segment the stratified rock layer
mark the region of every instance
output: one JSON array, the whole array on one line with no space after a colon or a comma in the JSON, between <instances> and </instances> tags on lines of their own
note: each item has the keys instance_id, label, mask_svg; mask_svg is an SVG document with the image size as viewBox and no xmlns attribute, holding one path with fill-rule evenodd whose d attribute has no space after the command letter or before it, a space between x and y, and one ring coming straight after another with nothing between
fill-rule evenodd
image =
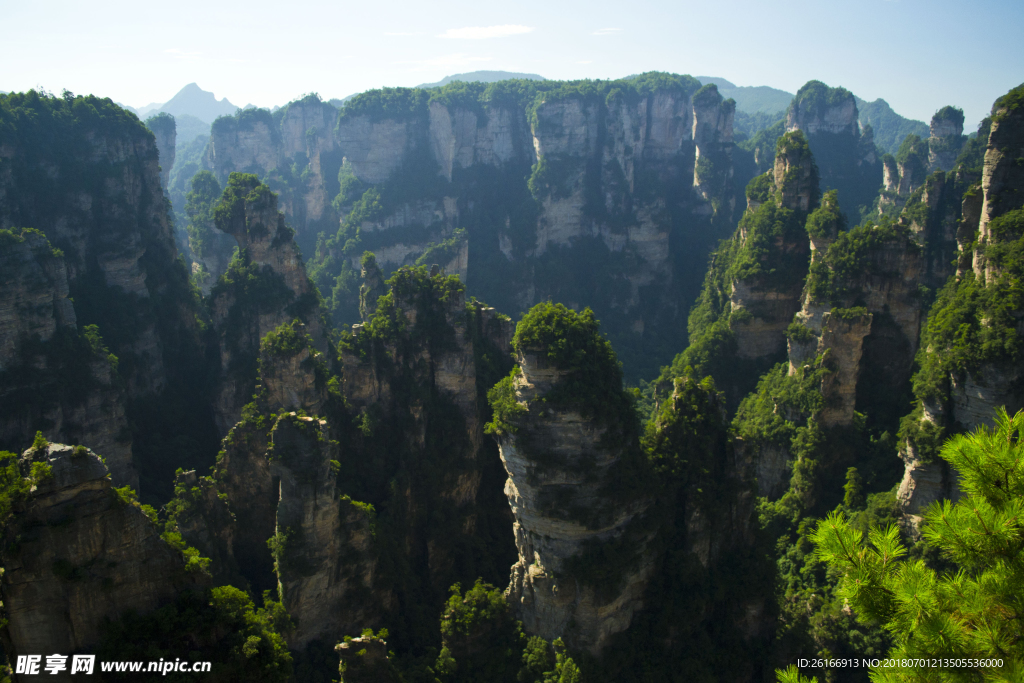
<instances>
[{"instance_id":1,"label":"stratified rock layer","mask_svg":"<svg viewBox=\"0 0 1024 683\"><path fill-rule=\"evenodd\" d=\"M633 521L643 514L649 502L640 499L609 511L601 489L621 454L600 444L604 429L572 410L555 409L538 400L566 374L548 365L542 352L528 351L519 355L520 374L515 383L516 399L530 411L518 421L517 433L504 436L499 442L501 457L509 477L505 489L515 520L514 528L519 560L514 566L506 596L529 633L552 639L562 637L574 646L598 653L612 635L628 628L635 612L643 606L642 595L654 567L653 557L642 553L632 565L610 599L573 578L560 578L571 560L592 546L619 538Z\"/></svg>"},{"instance_id":2,"label":"stratified rock layer","mask_svg":"<svg viewBox=\"0 0 1024 683\"><path fill-rule=\"evenodd\" d=\"M53 474L33 487L25 503L17 509L7 531L9 539L18 539L18 543L6 545L3 555L4 571L0 583L7 619L5 639L11 647L5 651L10 660L20 654L92 652L99 643L103 620L119 618L126 610L146 612L174 599L180 591L207 583L201 574L186 573L182 555L160 538L160 529L136 505L115 493L103 462L93 451L52 443L43 450L27 450L21 460L25 475L36 462L50 465Z\"/></svg>"}]
</instances>

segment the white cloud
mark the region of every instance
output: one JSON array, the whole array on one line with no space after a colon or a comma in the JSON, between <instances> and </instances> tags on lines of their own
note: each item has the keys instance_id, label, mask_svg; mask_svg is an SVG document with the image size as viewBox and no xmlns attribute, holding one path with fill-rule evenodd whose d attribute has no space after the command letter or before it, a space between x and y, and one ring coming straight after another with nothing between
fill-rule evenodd
<instances>
[{"instance_id":1,"label":"white cloud","mask_svg":"<svg viewBox=\"0 0 1024 683\"><path fill-rule=\"evenodd\" d=\"M582 61L578 61L575 63L580 64L589 64L593 63L593 60L584 60Z\"/></svg>"},{"instance_id":2,"label":"white cloud","mask_svg":"<svg viewBox=\"0 0 1024 683\"><path fill-rule=\"evenodd\" d=\"M443 34L436 36L441 38L479 40L483 39L504 37L529 33L535 30L534 27L530 27L521 25L495 25L497 26L479 27L467 27L455 29L449 29Z\"/></svg>"},{"instance_id":3,"label":"white cloud","mask_svg":"<svg viewBox=\"0 0 1024 683\"><path fill-rule=\"evenodd\" d=\"M420 71L433 69L441 67L449 68L452 67L464 67L483 62L491 61L492 57L477 56L464 53L455 53L423 60L407 61L401 61L396 63L403 64L408 64L413 66L413 71Z\"/></svg>"},{"instance_id":4,"label":"white cloud","mask_svg":"<svg viewBox=\"0 0 1024 683\"><path fill-rule=\"evenodd\" d=\"M607 35L612 35L623 30L620 28L602 28L593 32L592 35L600 36Z\"/></svg>"}]
</instances>

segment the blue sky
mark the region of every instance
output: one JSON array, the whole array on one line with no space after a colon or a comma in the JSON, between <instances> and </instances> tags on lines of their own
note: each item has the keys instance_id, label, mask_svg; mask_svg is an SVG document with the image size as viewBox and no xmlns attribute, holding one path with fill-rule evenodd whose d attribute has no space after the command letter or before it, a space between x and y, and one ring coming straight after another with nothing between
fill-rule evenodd
<instances>
[{"instance_id":1,"label":"blue sky","mask_svg":"<svg viewBox=\"0 0 1024 683\"><path fill-rule=\"evenodd\" d=\"M135 106L165 101L191 81L238 105L272 106L314 91L329 99L372 88L433 82L448 74L482 69L534 72L553 79L610 78L651 70L725 77L738 85L769 85L793 92L810 78L845 87L868 101L882 96L902 115L925 120L946 103L962 107L971 128L985 115L995 98L1024 81L1024 52L1021 48L1024 3L1019 0L864 0L860 2L821 0L727 0L694 2L633 0L483 2L445 1L242 2L39 2L0 0L5 45L0 54L0 90L22 90L40 85L54 92L95 93Z\"/></svg>"}]
</instances>

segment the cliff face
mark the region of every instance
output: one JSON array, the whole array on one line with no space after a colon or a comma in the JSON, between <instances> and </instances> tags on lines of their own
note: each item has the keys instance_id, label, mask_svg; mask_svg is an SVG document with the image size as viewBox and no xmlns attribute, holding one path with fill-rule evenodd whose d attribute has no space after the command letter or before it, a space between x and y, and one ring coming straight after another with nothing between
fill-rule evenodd
<instances>
[{"instance_id":1,"label":"cliff face","mask_svg":"<svg viewBox=\"0 0 1024 683\"><path fill-rule=\"evenodd\" d=\"M77 359L116 355L118 368L96 366L95 372L73 375L71 370L91 362L63 365L65 396L98 383L123 392L122 406L112 397L99 399L95 393L83 401L84 412L60 417L48 416L43 393L23 395L19 412L35 416L20 428L31 434L38 430L95 448L111 459L111 469L119 484L135 481L125 469L129 448L147 496L170 482L155 472L169 463L158 454L173 436L188 435L188 443L175 450L196 464L213 459L206 436L205 395L197 395L190 382L206 368L199 332L203 314L189 287L187 271L178 263L175 241L160 178L160 161L154 137L136 118L107 100L92 97L50 98L31 92L5 95L0 114L0 229L29 227L40 230L63 255L68 300L74 300L74 320L80 330L70 335ZM47 342L55 352L63 345Z\"/></svg>"},{"instance_id":2,"label":"cliff face","mask_svg":"<svg viewBox=\"0 0 1024 683\"><path fill-rule=\"evenodd\" d=\"M176 123L174 117L168 114L161 113L147 120L145 125L154 133L160 165L160 175L161 185L165 192L167 191L171 169L174 165L176 150Z\"/></svg>"},{"instance_id":3,"label":"cliff face","mask_svg":"<svg viewBox=\"0 0 1024 683\"><path fill-rule=\"evenodd\" d=\"M804 138L797 133L783 138L776 155L771 194L741 221L738 232L739 250L748 252L738 257L752 266L741 270L751 275L731 278L729 296L729 326L735 337L738 357L749 359L763 358L778 354L785 348L785 330L799 309L803 275L810 246L803 224L809 210L815 207L819 198L817 168Z\"/></svg>"},{"instance_id":4,"label":"cliff face","mask_svg":"<svg viewBox=\"0 0 1024 683\"><path fill-rule=\"evenodd\" d=\"M939 110L933 117L930 124L929 151L929 170L933 170L950 171L954 166L957 158L966 141L963 132L964 115L961 110L948 106Z\"/></svg>"},{"instance_id":5,"label":"cliff face","mask_svg":"<svg viewBox=\"0 0 1024 683\"><path fill-rule=\"evenodd\" d=\"M313 95L292 103L272 114L265 110L241 110L232 117L223 117L212 127L210 144L207 149L205 163L224 184L231 172L255 173L280 195L281 206L297 233L297 240L304 250L311 252L318 231L335 227L338 217L331 204L337 189L337 174L342 159L336 154L338 142L335 132L337 109Z\"/></svg>"},{"instance_id":6,"label":"cliff face","mask_svg":"<svg viewBox=\"0 0 1024 683\"><path fill-rule=\"evenodd\" d=\"M160 182L160 161L154 137L135 118L101 99L78 98L111 116L107 126L86 117L57 117L56 112L71 105L60 100L28 95L6 96L25 99L20 104L41 116L38 125L8 112L10 126L0 147L5 169L0 175L0 227L34 227L44 232L54 246L64 251L70 294L75 300L79 324L98 323L118 357L134 359L126 382L130 397L161 390L166 382L164 359L166 325L184 333L194 328L194 320L174 303L158 313L152 295L180 288L175 262L177 252ZM45 128L52 139L39 145L33 124ZM131 328L125 335L114 335L106 329L121 325ZM33 182L36 173L47 179L41 185ZM111 300L123 302L112 307Z\"/></svg>"},{"instance_id":7,"label":"cliff face","mask_svg":"<svg viewBox=\"0 0 1024 683\"><path fill-rule=\"evenodd\" d=\"M859 116L856 101L852 93L841 87L832 88L818 81L810 81L798 90L787 113L786 131L802 130L806 135L819 168L823 186L838 190L840 203L851 216L855 216L861 207L871 206L883 181L883 166L875 148L873 134L869 128L861 131L858 121Z\"/></svg>"},{"instance_id":8,"label":"cliff face","mask_svg":"<svg viewBox=\"0 0 1024 683\"><path fill-rule=\"evenodd\" d=\"M573 646L599 652L611 636L629 627L634 613L643 606L644 589L654 569L654 555L644 550L649 535L618 551L637 555L609 595L566 575L570 562L595 546L610 545L644 514L651 501L639 499L609 509L604 492L623 453L602 446L603 428L573 410L553 409L536 400L558 385L566 373L550 366L541 351L519 353L518 362L520 373L514 383L516 401L529 411L517 420L517 432L499 440L501 457L509 476L505 489L515 520L514 529L519 559L514 566L506 595L528 632L549 639L562 637Z\"/></svg>"},{"instance_id":9,"label":"cliff face","mask_svg":"<svg viewBox=\"0 0 1024 683\"><path fill-rule=\"evenodd\" d=\"M340 500L335 489L336 443L332 444L326 421L289 414L279 417L272 430L267 454L271 476L280 483L276 514L276 567L282 604L296 621L296 629L289 637L290 645L301 649L311 640L322 637L335 640L342 634L360 630L373 616L370 601L353 600L351 593L369 593L373 586L373 562L369 558L371 532L366 513ZM363 561L345 561L361 557Z\"/></svg>"},{"instance_id":10,"label":"cliff face","mask_svg":"<svg viewBox=\"0 0 1024 683\"><path fill-rule=\"evenodd\" d=\"M0 237L6 242L0 255L0 363L0 444L14 449L32 441L35 431L41 430L50 439L87 445L106 455L115 485L137 485L138 478L132 463L132 446L125 411L125 396L116 376L117 358L110 358L94 329L92 339L78 333L74 307L68 297L67 271L62 253L53 250L45 236L37 231L23 231L19 236L10 231Z\"/></svg>"},{"instance_id":11,"label":"cliff face","mask_svg":"<svg viewBox=\"0 0 1024 683\"><path fill-rule=\"evenodd\" d=\"M101 625L105 619L118 619L125 610L149 611L174 598L179 592L206 582L200 573L187 573L181 553L161 539L158 527L131 501L112 489L107 469L99 457L87 449L50 443L45 449L25 451L19 465L26 476L34 465L45 464L51 468L51 475L36 481L8 524L7 537L19 543L6 545L3 555L4 572L0 582L7 619L4 635L6 654L13 659L18 654L92 652L99 643Z\"/></svg>"},{"instance_id":12,"label":"cliff face","mask_svg":"<svg viewBox=\"0 0 1024 683\"><path fill-rule=\"evenodd\" d=\"M331 106L305 98L276 113L241 112L214 127L207 163L223 181L230 171L255 172L280 194L282 208L304 254L312 257L311 274L323 293L331 292L330 308L337 324L358 321L358 294L353 285L363 251L371 250L384 274L404 265L436 263L464 279L473 294L505 310L523 309L546 297L594 307L630 345L652 347L679 335L683 311L676 301L689 299L697 292L703 251L714 243L734 212L732 119L734 107L709 86L707 100L692 100L700 85L695 79L660 74L621 83L618 91L595 97L574 86L534 93L472 83L466 92L399 90L366 92L338 114ZM565 269L565 262L603 262L604 276L595 282L585 267Z\"/></svg>"},{"instance_id":13,"label":"cliff face","mask_svg":"<svg viewBox=\"0 0 1024 683\"><path fill-rule=\"evenodd\" d=\"M336 489L339 444L326 419L302 416L287 409L331 415L324 357L312 347L305 326L294 322L265 337L260 360L260 381L256 399L224 441L224 448L212 477L197 478L194 472L178 475L172 520L184 539L212 559L211 570L217 580L249 586L256 591L275 588L296 627L288 634L290 646L301 650L313 639L331 640L379 623L378 611L388 602L374 591L375 562L367 511L340 498Z\"/></svg>"},{"instance_id":14,"label":"cliff face","mask_svg":"<svg viewBox=\"0 0 1024 683\"><path fill-rule=\"evenodd\" d=\"M296 318L302 320L317 349L326 352L326 340L315 291L307 276L293 233L284 223L284 215L277 210L276 196L253 176L238 174L231 180L220 205L224 210L218 220L218 228L235 238L243 255L237 271L229 271L227 278L211 291L211 305L214 325L219 335L222 376L219 395L215 405L218 425L223 435L239 420L242 406L250 401L256 378L256 362L261 339L273 329Z\"/></svg>"},{"instance_id":15,"label":"cliff face","mask_svg":"<svg viewBox=\"0 0 1024 683\"><path fill-rule=\"evenodd\" d=\"M213 560L211 570L216 579L249 586L256 592L276 588L296 627L288 635L289 645L301 651L311 641L337 642L342 636L409 618L397 610L412 599L435 603L451 583L493 574L485 562L502 562L500 552L484 561L480 552L507 517L493 509L500 493L491 470L501 467L491 444L484 444L477 366L481 357L500 365L500 348L507 350L508 324L480 306L468 312L456 278L405 271L370 317L371 324L344 338L340 367L333 352L318 351L314 327L294 320L262 335L254 397L226 438L213 476L197 478L194 473L180 474L171 519L184 538ZM391 330L395 337L379 337L383 330Z\"/></svg>"},{"instance_id":16,"label":"cliff face","mask_svg":"<svg viewBox=\"0 0 1024 683\"><path fill-rule=\"evenodd\" d=\"M502 508L497 477L500 470L492 442L485 441L483 405L494 368L504 367L511 332L509 319L479 305L466 308L463 287L454 276L405 270L396 275L387 296L380 298L372 325L355 325L353 342L342 349L343 392L356 420L364 425L341 459L342 467L367 468L366 457L379 458L383 469L365 478L370 485L360 493L361 499L402 511L401 518L390 522L403 540L402 561L422 566L422 589L440 596L463 570L456 557L464 553L489 573L501 566L499 559L479 557L468 545L481 543L493 525L507 522L507 510ZM500 558L508 551L506 532L495 532L501 543L493 549ZM387 471L395 474L399 488L386 493L383 487ZM432 515L442 515L445 522L443 529L428 522ZM396 586L400 595L411 588L408 577ZM482 377L480 362L495 365ZM380 336L389 327L395 333Z\"/></svg>"},{"instance_id":17,"label":"cliff face","mask_svg":"<svg viewBox=\"0 0 1024 683\"><path fill-rule=\"evenodd\" d=\"M985 258L983 245L994 245L1000 243L1009 243L1020 236L1017 230L1005 228L1001 231L993 231L993 221L1020 209L1024 204L1019 188L1024 187L1024 168L1015 161L1024 151L1024 111L1008 103L1001 105L998 101L993 110L991 130L985 155L981 182L984 199L978 229L979 249L974 250L974 273L980 277L983 273L990 278L998 274L1001 269L993 260Z\"/></svg>"},{"instance_id":18,"label":"cliff face","mask_svg":"<svg viewBox=\"0 0 1024 683\"><path fill-rule=\"evenodd\" d=\"M938 201L923 202L925 221L940 226L945 243L955 242L958 249L955 279L937 300L922 338L923 352L917 358L922 369L914 382L919 408L905 419L901 450L906 466L898 497L906 526L916 535L923 510L933 500L958 498L957 474L937 458L937 448L946 434L992 423L995 409L1003 405L1011 414L1024 406L1019 344L986 345L965 342L969 339L1016 339L1024 328L1021 321L1019 296L1014 294L1010 281L1020 273L1018 215L1024 203L1018 189L1024 185L1024 173L1007 159L1024 154L1024 118L1018 105L1020 87L995 102L979 180L975 164L982 148L965 145L965 161L936 186ZM962 124L962 114L947 108L935 115L946 114L945 128L934 124L937 134L953 136ZM958 320L956 330L950 328L949 320Z\"/></svg>"},{"instance_id":19,"label":"cliff face","mask_svg":"<svg viewBox=\"0 0 1024 683\"><path fill-rule=\"evenodd\" d=\"M432 154L438 165L442 176L451 181L455 171L477 165L500 166L516 161L519 155L529 151L523 143L528 128L524 114L507 107L495 107L482 113L462 108L445 106L439 102L432 102L429 106L429 139Z\"/></svg>"}]
</instances>

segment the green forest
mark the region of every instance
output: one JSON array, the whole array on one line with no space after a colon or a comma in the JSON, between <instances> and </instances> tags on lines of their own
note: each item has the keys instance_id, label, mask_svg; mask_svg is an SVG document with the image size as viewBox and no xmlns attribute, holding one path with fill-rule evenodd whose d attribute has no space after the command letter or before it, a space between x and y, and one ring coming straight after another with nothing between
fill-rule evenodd
<instances>
[{"instance_id":1,"label":"green forest","mask_svg":"<svg viewBox=\"0 0 1024 683\"><path fill-rule=\"evenodd\" d=\"M786 113L738 116L733 101L691 77L655 72L613 81L514 80L366 91L336 109L314 93L277 110L246 109L214 121L208 138L177 145L174 167L162 176L158 139L175 137L175 119L164 113L143 122L108 99L34 91L0 95L0 582L5 680L24 680L15 663L35 648L114 660L213 662L210 674L174 672L166 680L453 683L585 683L600 681L1013 681L1024 675L1021 604L1024 495L1024 288L1024 84L998 99L973 139L962 135L964 112L950 105L936 112L931 136L909 131L891 155L858 120L854 94L813 80L800 89ZM371 139L395 159L390 169L365 150ZM887 137L900 124L876 110Z\"/></svg>"}]
</instances>

